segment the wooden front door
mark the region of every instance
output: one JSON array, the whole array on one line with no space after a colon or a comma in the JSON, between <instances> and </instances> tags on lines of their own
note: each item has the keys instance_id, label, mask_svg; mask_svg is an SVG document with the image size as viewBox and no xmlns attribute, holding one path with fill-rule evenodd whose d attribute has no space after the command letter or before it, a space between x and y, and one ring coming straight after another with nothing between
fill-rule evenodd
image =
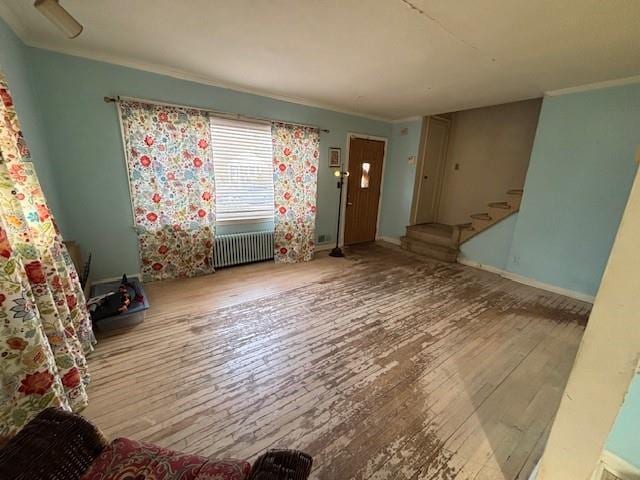
<instances>
[{"instance_id":1,"label":"wooden front door","mask_svg":"<svg viewBox=\"0 0 640 480\"><path fill-rule=\"evenodd\" d=\"M377 223L385 145L383 141L352 137L350 141L349 152L349 177L347 177L347 201L346 206L344 240L345 245L367 242L375 240Z\"/></svg>"}]
</instances>

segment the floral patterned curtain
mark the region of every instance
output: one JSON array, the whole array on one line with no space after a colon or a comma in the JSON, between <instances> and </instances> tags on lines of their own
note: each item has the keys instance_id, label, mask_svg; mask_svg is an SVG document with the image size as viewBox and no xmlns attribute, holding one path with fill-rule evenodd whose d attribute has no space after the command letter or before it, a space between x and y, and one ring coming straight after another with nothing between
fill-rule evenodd
<instances>
[{"instance_id":1,"label":"floral patterned curtain","mask_svg":"<svg viewBox=\"0 0 640 480\"><path fill-rule=\"evenodd\" d=\"M317 175L319 156L319 130L314 128L278 123L273 123L272 133L274 164L275 220L274 240L275 244L275 262L292 263L312 260L315 250L315 224L317 193Z\"/></svg>"},{"instance_id":2,"label":"floral patterned curtain","mask_svg":"<svg viewBox=\"0 0 640 480\"><path fill-rule=\"evenodd\" d=\"M1 382L0 411L0 438L11 436L41 410L49 406L58 406L70 410L81 410L87 403L86 385L89 381L85 356L93 349L94 339L84 297L74 268L48 207L31 163L29 153L22 135L12 99L3 76L0 75L0 316L3 321L0 331L0 378Z\"/></svg>"},{"instance_id":3,"label":"floral patterned curtain","mask_svg":"<svg viewBox=\"0 0 640 480\"><path fill-rule=\"evenodd\" d=\"M210 145L209 119L203 112L191 109L125 101L119 105L125 143L134 221L138 234L142 273L145 280L150 281L180 277L189 277L213 272L212 257L214 231L215 203L212 157Z\"/></svg>"}]
</instances>

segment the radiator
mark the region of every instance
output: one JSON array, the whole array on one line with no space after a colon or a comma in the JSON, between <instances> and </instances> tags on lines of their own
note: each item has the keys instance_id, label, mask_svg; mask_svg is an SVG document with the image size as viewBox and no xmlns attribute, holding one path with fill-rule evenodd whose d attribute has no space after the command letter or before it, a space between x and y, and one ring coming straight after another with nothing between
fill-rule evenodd
<instances>
[{"instance_id":1,"label":"radiator","mask_svg":"<svg viewBox=\"0 0 640 480\"><path fill-rule=\"evenodd\" d=\"M274 257L274 235L272 231L264 231L262 232L255 232L220 235L215 237L214 246L214 267L218 268L271 259Z\"/></svg>"}]
</instances>

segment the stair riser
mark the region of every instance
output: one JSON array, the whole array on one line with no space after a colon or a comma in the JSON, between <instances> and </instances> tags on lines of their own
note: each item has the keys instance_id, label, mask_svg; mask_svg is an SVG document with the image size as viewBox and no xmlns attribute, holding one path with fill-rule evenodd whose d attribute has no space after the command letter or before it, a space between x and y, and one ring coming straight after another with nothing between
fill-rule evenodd
<instances>
[{"instance_id":1,"label":"stair riser","mask_svg":"<svg viewBox=\"0 0 640 480\"><path fill-rule=\"evenodd\" d=\"M485 220L473 218L471 223L472 229L462 229L460 233L460 238L459 245L465 242L509 216L519 211L522 198L522 190L512 190L517 193L511 193L507 192L507 198L506 202L491 202L496 204L507 203L511 208L502 208L495 206L488 205L488 214L491 218L491 220Z\"/></svg>"},{"instance_id":2,"label":"stair riser","mask_svg":"<svg viewBox=\"0 0 640 480\"><path fill-rule=\"evenodd\" d=\"M456 247L452 237L445 237L436 235L432 235L426 232L422 232L418 230L413 230L408 228L406 234L409 237L420 241L452 248Z\"/></svg>"},{"instance_id":3,"label":"stair riser","mask_svg":"<svg viewBox=\"0 0 640 480\"><path fill-rule=\"evenodd\" d=\"M495 208L509 209L509 205L507 201L503 201L505 202L492 202L488 204L488 207Z\"/></svg>"},{"instance_id":4,"label":"stair riser","mask_svg":"<svg viewBox=\"0 0 640 480\"><path fill-rule=\"evenodd\" d=\"M492 218L491 224L495 223L500 220L508 216L513 213L514 209L505 209L499 208L489 207L489 214Z\"/></svg>"},{"instance_id":5,"label":"stair riser","mask_svg":"<svg viewBox=\"0 0 640 480\"><path fill-rule=\"evenodd\" d=\"M517 212L517 211L508 210L506 214L502 213L500 217L496 216L490 221L475 220L471 224L476 223L473 230L469 230L467 229L461 230L460 243L461 244L467 241L471 238L494 225L505 218ZM483 225L479 225L480 222ZM490 213L493 215L493 212Z\"/></svg>"},{"instance_id":6,"label":"stair riser","mask_svg":"<svg viewBox=\"0 0 640 480\"><path fill-rule=\"evenodd\" d=\"M478 232L483 230L492 224L493 222L492 220L472 219L472 226L475 231Z\"/></svg>"},{"instance_id":7,"label":"stair riser","mask_svg":"<svg viewBox=\"0 0 640 480\"><path fill-rule=\"evenodd\" d=\"M402 248L416 254L446 262L451 263L455 262L457 258L457 251L445 252L439 249L430 248L429 245L417 242L402 240L401 244Z\"/></svg>"},{"instance_id":8,"label":"stair riser","mask_svg":"<svg viewBox=\"0 0 640 480\"><path fill-rule=\"evenodd\" d=\"M509 197L508 202L511 207L512 212L513 211L518 210L520 206L522 198L522 196L518 195L509 195Z\"/></svg>"},{"instance_id":9,"label":"stair riser","mask_svg":"<svg viewBox=\"0 0 640 480\"><path fill-rule=\"evenodd\" d=\"M463 230L461 233L460 243L462 243L466 241L477 234L478 232L474 230Z\"/></svg>"}]
</instances>

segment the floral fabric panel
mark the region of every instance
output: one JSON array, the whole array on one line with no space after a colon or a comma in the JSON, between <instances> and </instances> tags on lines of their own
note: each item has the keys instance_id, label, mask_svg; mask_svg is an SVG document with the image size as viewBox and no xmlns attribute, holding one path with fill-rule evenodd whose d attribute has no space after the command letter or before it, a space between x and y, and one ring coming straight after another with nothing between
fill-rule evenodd
<instances>
[{"instance_id":1,"label":"floral fabric panel","mask_svg":"<svg viewBox=\"0 0 640 480\"><path fill-rule=\"evenodd\" d=\"M10 93L4 76L0 71L0 150L5 161L30 161L30 154L23 136L11 94Z\"/></svg>"},{"instance_id":2,"label":"floral fabric panel","mask_svg":"<svg viewBox=\"0 0 640 480\"><path fill-rule=\"evenodd\" d=\"M36 302L20 258L9 248L5 230L0 226L0 244L2 248L0 255L0 318L2 322L0 332L0 378L2 382L0 393L0 441L12 436L33 417L42 410L50 406L60 407L71 410L56 360L60 359L53 352L44 330ZM75 373L69 370L65 380L68 384Z\"/></svg>"},{"instance_id":3,"label":"floral fabric panel","mask_svg":"<svg viewBox=\"0 0 640 480\"><path fill-rule=\"evenodd\" d=\"M272 129L274 169L275 217L275 230L274 234L275 248L275 262L292 263L312 260L315 250L315 221L317 205L317 174L319 158L319 131L313 128L274 123Z\"/></svg>"},{"instance_id":4,"label":"floral fabric panel","mask_svg":"<svg viewBox=\"0 0 640 480\"><path fill-rule=\"evenodd\" d=\"M248 477L250 470L250 463L240 460L212 460L206 457L178 452L147 443L124 438L115 438L100 454L80 480L120 480L138 478L148 480L244 480Z\"/></svg>"},{"instance_id":5,"label":"floral fabric panel","mask_svg":"<svg viewBox=\"0 0 640 480\"><path fill-rule=\"evenodd\" d=\"M38 237L42 235L41 224L34 221L30 224L19 200L22 196L15 181L16 176L22 179L23 163L0 164L0 217L3 221L3 225L9 248L17 253L20 257L33 293L43 330L48 340L60 373L64 375L73 368L79 375L86 370L85 357L65 302L62 306L56 302L55 295L56 288L53 283L53 277L47 278L47 269L54 266L54 260L47 248L42 248L42 243ZM86 405L87 398L83 383L79 382L67 391L71 407L81 408Z\"/></svg>"},{"instance_id":6,"label":"floral fabric panel","mask_svg":"<svg viewBox=\"0 0 640 480\"><path fill-rule=\"evenodd\" d=\"M79 410L87 404L86 384L89 382L85 354L92 349L93 339L90 320L81 296L82 307L78 307L77 291L81 290L76 274L75 279L68 269L61 267L66 249L60 249L61 241L36 177L29 155L10 94L3 76L0 74L0 317L2 321L0 329L0 437L11 436L40 411L49 406L58 406L67 409ZM79 334L81 324L89 344L84 346Z\"/></svg>"},{"instance_id":7,"label":"floral fabric panel","mask_svg":"<svg viewBox=\"0 0 640 480\"><path fill-rule=\"evenodd\" d=\"M86 301L75 266L65 246L61 235L51 212L48 208L32 163L23 163L21 175L13 175L15 196L20 202L22 209L26 214L26 219L34 232L39 233L35 237L38 242L43 256L49 256L52 260L47 266L47 272L52 292L56 298L56 303L62 314L69 316L83 349L84 354L90 354L96 341L93 333L90 315L86 307Z\"/></svg>"},{"instance_id":8,"label":"floral fabric panel","mask_svg":"<svg viewBox=\"0 0 640 480\"><path fill-rule=\"evenodd\" d=\"M134 102L120 102L120 109L126 152L134 221L138 234L141 268L145 280L150 281L180 277L190 277L213 272L212 257L214 231L215 203L212 156L210 144L209 118L201 111Z\"/></svg>"},{"instance_id":9,"label":"floral fabric panel","mask_svg":"<svg viewBox=\"0 0 640 480\"><path fill-rule=\"evenodd\" d=\"M209 227L203 227L191 230L175 228L171 226L165 226L156 231L144 230L138 233L139 250L145 254L142 258L143 271L146 279L157 280L195 276L212 272L213 230Z\"/></svg>"}]
</instances>

